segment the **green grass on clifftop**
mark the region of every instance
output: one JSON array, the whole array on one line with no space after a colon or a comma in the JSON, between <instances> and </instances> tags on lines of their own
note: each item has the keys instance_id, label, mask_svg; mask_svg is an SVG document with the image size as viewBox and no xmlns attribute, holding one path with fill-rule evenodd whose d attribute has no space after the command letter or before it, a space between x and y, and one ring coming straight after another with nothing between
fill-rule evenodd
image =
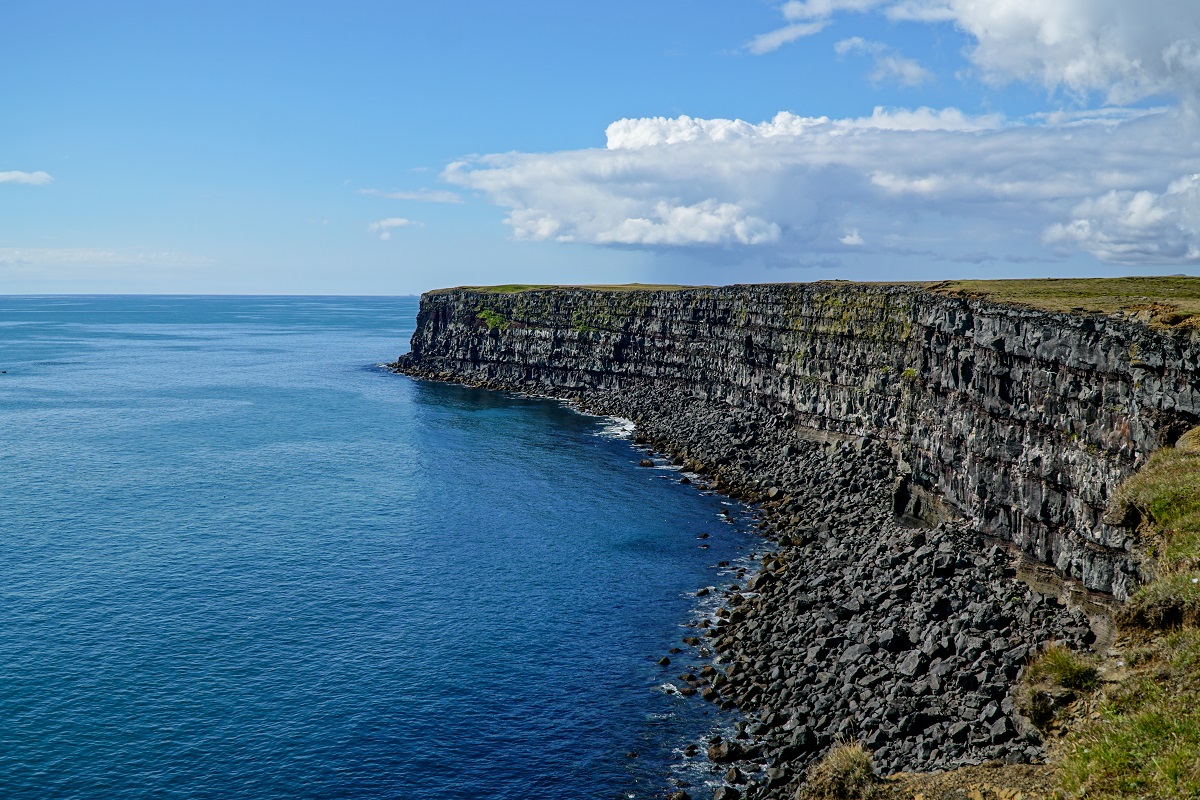
<instances>
[{"instance_id":1,"label":"green grass on clifftop","mask_svg":"<svg viewBox=\"0 0 1200 800\"><path fill-rule=\"evenodd\" d=\"M1117 312L1143 312L1151 322L1167 325L1176 325L1200 314L1200 277L1144 277L1014 280L967 280L947 281L927 285L928 290L950 295L975 296L997 302L1028 306L1052 312L1088 312L1110 314Z\"/></svg>"},{"instance_id":2,"label":"green grass on clifftop","mask_svg":"<svg viewBox=\"0 0 1200 800\"><path fill-rule=\"evenodd\" d=\"M464 290L490 294L512 294L531 291L556 290L584 290L608 292L673 291L702 287L679 285L662 285L633 283L618 285L542 285L508 284L492 286L465 286L434 290L429 293L438 294Z\"/></svg>"},{"instance_id":3,"label":"green grass on clifftop","mask_svg":"<svg viewBox=\"0 0 1200 800\"><path fill-rule=\"evenodd\" d=\"M956 280L937 282L895 282L904 285L951 296L975 297L998 303L1030 307L1050 312L1111 314L1122 312L1150 325L1200 327L1200 277L1165 276L1158 277L1083 278L1012 280ZM678 291L690 289L715 288L708 286L668 285L631 283L619 285L560 285L508 284L492 286L466 286L432 290L430 295L464 291L501 295L535 291L574 290L615 293ZM833 281L827 285L841 287L889 285Z\"/></svg>"}]
</instances>

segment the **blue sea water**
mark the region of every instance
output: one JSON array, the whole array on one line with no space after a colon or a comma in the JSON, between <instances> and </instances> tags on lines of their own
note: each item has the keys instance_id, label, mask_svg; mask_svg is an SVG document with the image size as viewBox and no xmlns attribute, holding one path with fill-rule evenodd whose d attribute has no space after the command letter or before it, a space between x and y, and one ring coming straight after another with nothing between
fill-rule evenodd
<instances>
[{"instance_id":1,"label":"blue sea water","mask_svg":"<svg viewBox=\"0 0 1200 800\"><path fill-rule=\"evenodd\" d=\"M698 587L722 582L715 563L745 555L755 545L745 526L724 523L722 499L679 484L671 471L636 467L641 454L626 440L604 434L611 422L573 412L559 403L410 380L377 367L406 349L417 309L414 298L0 297L0 757L0 798L70 798L406 798L604 798L657 796L671 777L689 776L676 749L718 721L706 703L666 695L658 688L696 658L682 653L668 670L654 662L686 634Z\"/></svg>"}]
</instances>

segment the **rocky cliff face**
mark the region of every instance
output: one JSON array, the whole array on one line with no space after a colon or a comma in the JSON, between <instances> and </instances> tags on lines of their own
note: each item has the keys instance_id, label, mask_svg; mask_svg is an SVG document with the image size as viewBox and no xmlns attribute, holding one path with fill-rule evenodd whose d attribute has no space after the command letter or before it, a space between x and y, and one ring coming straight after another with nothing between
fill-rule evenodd
<instances>
[{"instance_id":1,"label":"rocky cliff face","mask_svg":"<svg viewBox=\"0 0 1200 800\"><path fill-rule=\"evenodd\" d=\"M1130 318L1050 313L943 295L913 285L838 284L755 285L664 291L541 290L506 294L457 289L424 295L411 350L397 367L415 374L558 395L618 394L654 387L701 402L768 414L776 423L808 436L874 440L890 447L902 478L896 489L897 508L919 517L961 516L978 532L1005 540L1094 590L1125 597L1138 580L1128 530L1103 521L1110 494L1150 451L1169 442L1200 419L1200 340L1187 331L1154 330Z\"/></svg>"}]
</instances>

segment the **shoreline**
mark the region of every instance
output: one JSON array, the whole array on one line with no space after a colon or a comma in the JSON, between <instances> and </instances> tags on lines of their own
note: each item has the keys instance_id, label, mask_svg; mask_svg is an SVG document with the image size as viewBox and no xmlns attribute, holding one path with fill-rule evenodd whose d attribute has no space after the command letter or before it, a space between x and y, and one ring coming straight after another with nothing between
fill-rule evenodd
<instances>
[{"instance_id":1,"label":"shoreline","mask_svg":"<svg viewBox=\"0 0 1200 800\"><path fill-rule=\"evenodd\" d=\"M585 413L634 421L633 443L665 455L686 471L705 476L709 489L757 507L762 516L759 533L777 544L750 581L724 596L712 619L703 621L688 647L713 650L713 669L686 682L702 700L743 714L732 739L714 732L703 751L715 769L728 769L726 782L712 795L720 800L793 797L806 771L836 741L856 739L873 749L880 774L944 770L999 761L1019 764L1039 760L1045 752L1041 735L1019 714L1013 692L1027 658L1053 640L1081 647L1095 640L1085 618L1017 580L1017 564L1007 551L954 523L915 529L897 520L892 495L897 478L891 452L865 438L837 437L821 443L764 412L698 400L678 390L636 386L617 391L568 391L551 399L569 402ZM422 370L402 359L387 368L412 377L530 395L522 386ZM680 786L669 797L681 800L697 787Z\"/></svg>"}]
</instances>

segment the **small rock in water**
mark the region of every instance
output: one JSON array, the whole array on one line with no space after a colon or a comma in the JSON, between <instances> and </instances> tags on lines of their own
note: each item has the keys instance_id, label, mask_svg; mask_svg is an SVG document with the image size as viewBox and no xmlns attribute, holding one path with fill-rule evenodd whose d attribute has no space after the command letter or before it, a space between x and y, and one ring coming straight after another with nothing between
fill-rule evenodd
<instances>
[{"instance_id":1,"label":"small rock in water","mask_svg":"<svg viewBox=\"0 0 1200 800\"><path fill-rule=\"evenodd\" d=\"M668 666L672 663L669 657L664 656L657 661L658 664L662 666Z\"/></svg>"},{"instance_id":2,"label":"small rock in water","mask_svg":"<svg viewBox=\"0 0 1200 800\"><path fill-rule=\"evenodd\" d=\"M648 458L644 458L639 461L638 467L654 467L654 462Z\"/></svg>"}]
</instances>

